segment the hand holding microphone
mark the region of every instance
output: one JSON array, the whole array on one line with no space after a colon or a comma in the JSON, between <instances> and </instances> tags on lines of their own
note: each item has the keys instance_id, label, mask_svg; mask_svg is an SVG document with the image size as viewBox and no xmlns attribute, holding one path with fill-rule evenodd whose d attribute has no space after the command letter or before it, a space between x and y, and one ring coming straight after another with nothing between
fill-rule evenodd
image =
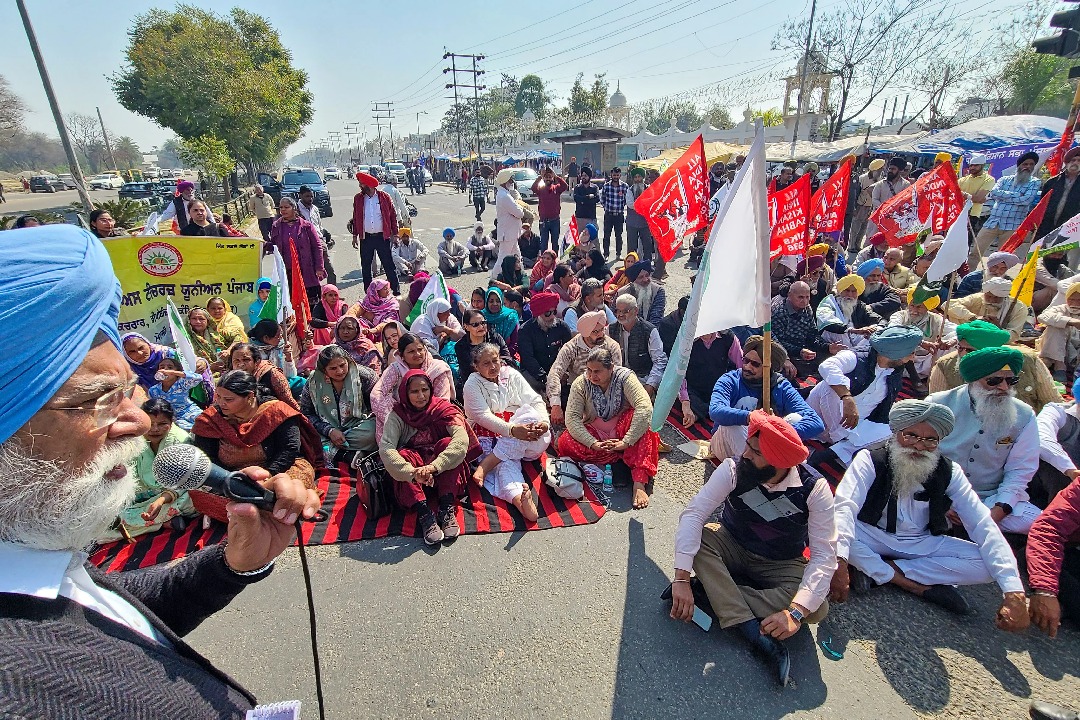
<instances>
[{"instance_id":1,"label":"hand holding microphone","mask_svg":"<svg viewBox=\"0 0 1080 720\"><path fill-rule=\"evenodd\" d=\"M315 491L305 487L302 482L282 473L272 477L265 469L254 467L245 468L242 472L231 472L212 464L202 451L191 445L177 444L162 449L155 458L154 475L163 487L180 492L201 489L230 499L228 537L225 558L229 567L236 572L250 572L266 566L290 545L294 539L297 519L310 520L316 516L321 504Z\"/></svg>"}]
</instances>

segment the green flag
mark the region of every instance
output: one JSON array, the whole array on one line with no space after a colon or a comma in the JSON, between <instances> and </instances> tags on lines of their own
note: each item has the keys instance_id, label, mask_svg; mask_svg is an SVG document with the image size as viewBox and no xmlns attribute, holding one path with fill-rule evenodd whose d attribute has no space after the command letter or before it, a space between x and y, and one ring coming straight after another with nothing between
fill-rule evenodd
<instances>
[{"instance_id":1,"label":"green flag","mask_svg":"<svg viewBox=\"0 0 1080 720\"><path fill-rule=\"evenodd\" d=\"M259 316L259 320L268 319L277 321L279 312L279 291L277 285L271 285L268 297L261 310Z\"/></svg>"},{"instance_id":2,"label":"green flag","mask_svg":"<svg viewBox=\"0 0 1080 720\"><path fill-rule=\"evenodd\" d=\"M434 275L430 277L421 294L405 321L406 325L411 327L412 322L423 313L426 307L430 301L436 298L450 299L446 284L441 271L437 271Z\"/></svg>"}]
</instances>

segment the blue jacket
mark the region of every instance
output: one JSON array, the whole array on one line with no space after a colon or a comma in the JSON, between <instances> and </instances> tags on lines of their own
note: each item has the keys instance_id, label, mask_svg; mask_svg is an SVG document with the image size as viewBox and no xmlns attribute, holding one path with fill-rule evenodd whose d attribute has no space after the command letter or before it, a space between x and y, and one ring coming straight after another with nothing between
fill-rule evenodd
<instances>
[{"instance_id":1,"label":"blue jacket","mask_svg":"<svg viewBox=\"0 0 1080 720\"><path fill-rule=\"evenodd\" d=\"M726 373L718 379L711 396L709 411L714 434L720 426L748 425L751 410L761 407L761 390L751 388L742 380L742 369L736 369ZM815 437L823 432L825 428L822 420L806 402L788 380L774 373L771 391L773 412L780 418L792 413L800 414L802 419L793 425L798 434L804 441ZM753 401L743 403L744 398L752 398Z\"/></svg>"}]
</instances>

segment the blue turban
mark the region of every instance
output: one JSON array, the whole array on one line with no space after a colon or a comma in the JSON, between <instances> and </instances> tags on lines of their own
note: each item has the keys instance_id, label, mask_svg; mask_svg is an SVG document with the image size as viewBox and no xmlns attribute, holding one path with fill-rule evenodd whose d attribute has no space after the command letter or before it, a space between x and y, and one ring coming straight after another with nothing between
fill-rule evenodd
<instances>
[{"instance_id":1,"label":"blue turban","mask_svg":"<svg viewBox=\"0 0 1080 720\"><path fill-rule=\"evenodd\" d=\"M448 236L453 239L456 235L456 234L453 228L447 228L444 229L442 234L445 239Z\"/></svg>"},{"instance_id":2,"label":"blue turban","mask_svg":"<svg viewBox=\"0 0 1080 720\"><path fill-rule=\"evenodd\" d=\"M892 360L899 360L911 355L925 338L922 331L913 326L901 325L897 326L890 326L876 332L870 336L870 345L878 354Z\"/></svg>"},{"instance_id":3,"label":"blue turban","mask_svg":"<svg viewBox=\"0 0 1080 720\"><path fill-rule=\"evenodd\" d=\"M884 263L882 259L876 258L869 259L861 263L856 270L857 274L864 279L876 270L884 271Z\"/></svg>"},{"instance_id":4,"label":"blue turban","mask_svg":"<svg viewBox=\"0 0 1080 720\"><path fill-rule=\"evenodd\" d=\"M590 223L585 226L585 231L587 231L589 235L591 240L595 241L598 237L598 229L596 225L592 223Z\"/></svg>"},{"instance_id":5,"label":"blue turban","mask_svg":"<svg viewBox=\"0 0 1080 720\"><path fill-rule=\"evenodd\" d=\"M72 376L94 344L95 338L100 331L119 349L120 345L117 323L120 307L121 291L108 254L100 240L83 229L68 224L51 224L38 227L6 231L0 238L0 347L0 442L6 441L52 398L60 387Z\"/></svg>"}]
</instances>

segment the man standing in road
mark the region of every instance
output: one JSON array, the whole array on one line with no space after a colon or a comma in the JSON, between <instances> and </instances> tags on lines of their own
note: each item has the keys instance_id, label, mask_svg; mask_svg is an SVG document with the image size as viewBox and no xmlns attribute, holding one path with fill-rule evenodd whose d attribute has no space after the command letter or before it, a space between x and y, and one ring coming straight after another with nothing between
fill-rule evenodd
<instances>
[{"instance_id":1,"label":"man standing in road","mask_svg":"<svg viewBox=\"0 0 1080 720\"><path fill-rule=\"evenodd\" d=\"M566 171L567 181L569 189L572 191L577 187L580 172L580 168L577 162L576 156L571 156L569 165L567 166Z\"/></svg>"},{"instance_id":2,"label":"man standing in road","mask_svg":"<svg viewBox=\"0 0 1080 720\"><path fill-rule=\"evenodd\" d=\"M577 219L577 226L580 230L590 224L595 226L597 214L596 209L600 199L599 190L591 183L592 174L591 170L582 168L579 175L579 183L573 193L575 204L575 215Z\"/></svg>"},{"instance_id":3,"label":"man standing in road","mask_svg":"<svg viewBox=\"0 0 1080 720\"><path fill-rule=\"evenodd\" d=\"M247 204L248 210L254 214L257 219L259 228L264 241L269 241L269 233L276 215L276 208L272 197L265 193L262 185L256 184L254 188L254 195L249 198Z\"/></svg>"},{"instance_id":4,"label":"man standing in road","mask_svg":"<svg viewBox=\"0 0 1080 720\"><path fill-rule=\"evenodd\" d=\"M1036 239L1043 237L1080 212L1080 183L1076 182L1080 172L1080 148L1072 148L1065 154L1065 166L1062 172L1046 181L1042 186L1041 195L1053 192L1049 205L1036 234Z\"/></svg>"},{"instance_id":5,"label":"man standing in road","mask_svg":"<svg viewBox=\"0 0 1080 720\"><path fill-rule=\"evenodd\" d=\"M972 200L972 206L970 210L969 217L971 232L977 235L986 219L983 214L983 204L995 184L995 180L989 173L985 172L986 158L983 153L973 153L968 162L968 175L960 179L958 184L962 192Z\"/></svg>"},{"instance_id":6,"label":"man standing in road","mask_svg":"<svg viewBox=\"0 0 1080 720\"><path fill-rule=\"evenodd\" d=\"M880 206L910 186L910 182L901 176L908 163L901 157L895 156L889 160L885 177L874 184L871 194L871 214ZM877 234L877 226L867 226L866 234Z\"/></svg>"},{"instance_id":7,"label":"man standing in road","mask_svg":"<svg viewBox=\"0 0 1080 720\"><path fill-rule=\"evenodd\" d=\"M360 172L355 176L363 189L353 197L353 247L359 249L361 267L365 292L372 280L372 262L377 252L395 297L400 294L399 282L392 253L391 240L398 232L397 214L392 199L383 191L377 189L378 180L368 173Z\"/></svg>"},{"instance_id":8,"label":"man standing in road","mask_svg":"<svg viewBox=\"0 0 1080 720\"><path fill-rule=\"evenodd\" d=\"M472 203L475 209L475 217L476 221L480 221L485 208L485 204L487 193L487 186L486 182L482 176L479 168L475 168L469 183L469 187L472 199Z\"/></svg>"},{"instance_id":9,"label":"man standing in road","mask_svg":"<svg viewBox=\"0 0 1080 720\"><path fill-rule=\"evenodd\" d=\"M1036 152L1026 152L1018 158L1015 174L1002 177L988 194L987 199L994 202L994 206L983 226L976 237L969 254L968 265L973 268L977 266L982 256L997 245L1007 240L1023 221L1038 199L1042 184L1033 175L1034 167L1040 161ZM1051 202L1052 209L1055 201L1060 201L1061 197L1056 193Z\"/></svg>"},{"instance_id":10,"label":"man standing in road","mask_svg":"<svg viewBox=\"0 0 1080 720\"><path fill-rule=\"evenodd\" d=\"M314 203L314 194L311 188L302 185L298 193L300 202L297 208L299 214L313 226L321 246L328 283L336 285L336 275L331 264L328 250L327 239L328 234L321 224L321 214L318 208Z\"/></svg>"},{"instance_id":11,"label":"man standing in road","mask_svg":"<svg viewBox=\"0 0 1080 720\"><path fill-rule=\"evenodd\" d=\"M560 232L561 194L569 189L567 183L557 176L549 165L545 167L541 177L534 181L531 189L538 199L540 251L550 248L558 251L558 247Z\"/></svg>"},{"instance_id":12,"label":"man standing in road","mask_svg":"<svg viewBox=\"0 0 1080 720\"><path fill-rule=\"evenodd\" d=\"M628 185L621 180L621 171L617 166L611 170L609 182L604 185L601 191L601 202L605 212L604 217L604 234L603 245L605 258L610 258L610 240L613 229L614 231L616 243L616 258L622 258L624 214L626 206Z\"/></svg>"},{"instance_id":13,"label":"man standing in road","mask_svg":"<svg viewBox=\"0 0 1080 720\"><path fill-rule=\"evenodd\" d=\"M847 245L849 258L853 259L861 247L866 233L873 204L872 199L873 185L880 180L885 163L884 159L876 158L870 162L868 171L858 177L858 190L854 216L852 221Z\"/></svg>"}]
</instances>

